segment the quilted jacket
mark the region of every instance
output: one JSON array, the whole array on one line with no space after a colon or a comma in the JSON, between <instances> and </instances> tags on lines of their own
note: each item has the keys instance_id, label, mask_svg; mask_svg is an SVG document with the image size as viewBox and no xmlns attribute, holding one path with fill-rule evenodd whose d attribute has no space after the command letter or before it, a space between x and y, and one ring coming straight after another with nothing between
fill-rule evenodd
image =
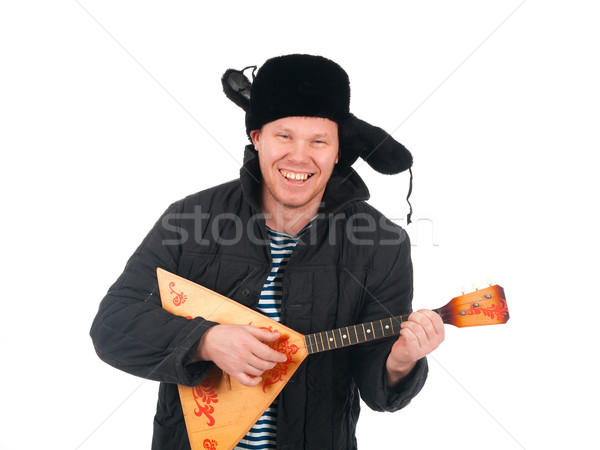
<instances>
[{"instance_id":1,"label":"quilted jacket","mask_svg":"<svg viewBox=\"0 0 600 450\"><path fill-rule=\"evenodd\" d=\"M202 334L215 323L200 318L188 319L170 314L161 308L155 269L161 267L213 290L251 308L256 307L263 284L271 268L270 250L264 218L259 209L260 172L256 158L247 158L237 180L191 195L171 205L158 221L129 260L123 272L102 300L91 329L91 336L98 355L103 361L131 374L160 382L158 403L154 422L153 449L190 449L176 384L191 386L200 383L213 366L211 362L190 362ZM356 173L349 168L344 174L335 171L327 186L319 214L296 247L285 270L281 323L303 334L309 334L411 312L413 280L409 238L403 230L365 202L369 197L368 189ZM385 362L395 338L391 338L309 355L279 395L277 443L279 449L356 449L355 429L360 409L359 397L375 411L395 411L405 406L422 389L427 373L427 359L420 360L409 376L391 390L385 382Z\"/></svg>"}]
</instances>

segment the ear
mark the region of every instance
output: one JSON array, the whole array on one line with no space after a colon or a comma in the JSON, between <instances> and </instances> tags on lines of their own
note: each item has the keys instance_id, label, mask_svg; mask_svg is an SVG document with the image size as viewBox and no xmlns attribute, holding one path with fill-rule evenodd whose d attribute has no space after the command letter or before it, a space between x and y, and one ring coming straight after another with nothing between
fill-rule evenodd
<instances>
[{"instance_id":1,"label":"ear","mask_svg":"<svg viewBox=\"0 0 600 450\"><path fill-rule=\"evenodd\" d=\"M249 136L253 144L256 151L258 151L261 135L261 130L252 130Z\"/></svg>"},{"instance_id":2,"label":"ear","mask_svg":"<svg viewBox=\"0 0 600 450\"><path fill-rule=\"evenodd\" d=\"M248 111L250 103L250 95L251 81L242 73L249 68L253 68L253 76L257 66L250 66L241 70L229 69L225 72L221 79L224 92L228 98L245 111Z\"/></svg>"}]
</instances>

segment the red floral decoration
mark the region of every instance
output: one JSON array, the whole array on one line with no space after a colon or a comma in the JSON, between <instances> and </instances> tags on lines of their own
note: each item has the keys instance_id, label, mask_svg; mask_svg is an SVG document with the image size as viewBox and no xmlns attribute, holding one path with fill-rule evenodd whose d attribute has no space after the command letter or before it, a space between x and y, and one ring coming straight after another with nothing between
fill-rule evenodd
<instances>
[{"instance_id":1,"label":"red floral decoration","mask_svg":"<svg viewBox=\"0 0 600 450\"><path fill-rule=\"evenodd\" d=\"M194 411L194 414L199 417L203 415L207 417L207 425L212 426L216 423L212 415L215 410L211 403L218 403L217 394L211 386L209 381L206 380L193 388L193 397L197 407Z\"/></svg>"},{"instance_id":2,"label":"red floral decoration","mask_svg":"<svg viewBox=\"0 0 600 450\"><path fill-rule=\"evenodd\" d=\"M289 337L287 337L274 342L276 343L268 344L275 350L286 355L287 359L285 362L277 363L275 367L263 374L263 385L262 389L266 394L266 387L277 382L283 381L284 377L288 372L288 367L290 363L293 363L292 356L294 354L299 350L298 346L289 343ZM270 326L268 327L261 327L261 328L272 332L277 331Z\"/></svg>"},{"instance_id":3,"label":"red floral decoration","mask_svg":"<svg viewBox=\"0 0 600 450\"><path fill-rule=\"evenodd\" d=\"M203 442L203 448L209 450L216 450L216 448L218 444L214 439L205 439Z\"/></svg>"},{"instance_id":4,"label":"red floral decoration","mask_svg":"<svg viewBox=\"0 0 600 450\"><path fill-rule=\"evenodd\" d=\"M486 308L481 306L469 308L466 312L467 315L473 315L482 314L494 320L497 320L506 317L508 313L507 305L504 299L499 299L498 302L494 303L489 307Z\"/></svg>"},{"instance_id":5,"label":"red floral decoration","mask_svg":"<svg viewBox=\"0 0 600 450\"><path fill-rule=\"evenodd\" d=\"M182 292L178 293L173 289L175 285L175 282L171 282L170 284L169 282L169 287L172 295L173 293L175 296L172 301L175 306L179 306L184 303L186 302L187 296Z\"/></svg>"}]
</instances>

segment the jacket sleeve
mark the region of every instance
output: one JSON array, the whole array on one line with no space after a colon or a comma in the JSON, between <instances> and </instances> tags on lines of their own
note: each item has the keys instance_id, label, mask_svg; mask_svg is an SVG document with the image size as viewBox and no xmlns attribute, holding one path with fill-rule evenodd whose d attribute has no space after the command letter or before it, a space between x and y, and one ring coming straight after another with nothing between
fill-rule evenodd
<instances>
[{"instance_id":1,"label":"jacket sleeve","mask_svg":"<svg viewBox=\"0 0 600 450\"><path fill-rule=\"evenodd\" d=\"M355 346L353 350L354 379L358 386L363 401L372 409L378 411L396 411L407 405L418 393L424 385L428 371L426 358L419 360L409 375L392 388L388 387L386 379L386 361L396 338L390 338ZM383 273L377 271L369 277L365 287L365 301L360 322L367 322L408 313L412 311L413 280L412 264L410 254L410 240L403 230L399 245L380 246L376 251L375 267L391 268Z\"/></svg>"},{"instance_id":2,"label":"jacket sleeve","mask_svg":"<svg viewBox=\"0 0 600 450\"><path fill-rule=\"evenodd\" d=\"M90 332L96 352L103 361L130 374L157 381L193 386L201 382L212 367L210 362L190 363L199 341L205 331L214 324L198 317L191 320L171 314L161 307L156 274L157 266L177 274L181 243L187 237L185 230L175 225L180 214L178 204L173 204L162 216L129 260L122 274L112 286L100 304Z\"/></svg>"}]
</instances>

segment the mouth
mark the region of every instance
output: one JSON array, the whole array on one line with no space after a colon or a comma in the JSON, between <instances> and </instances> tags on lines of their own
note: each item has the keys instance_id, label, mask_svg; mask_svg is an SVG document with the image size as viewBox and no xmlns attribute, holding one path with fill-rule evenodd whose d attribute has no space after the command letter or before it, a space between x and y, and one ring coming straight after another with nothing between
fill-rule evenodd
<instances>
[{"instance_id":1,"label":"mouth","mask_svg":"<svg viewBox=\"0 0 600 450\"><path fill-rule=\"evenodd\" d=\"M279 170L279 171L283 177L287 180L292 181L290 182L301 183L307 181L308 179L314 175L314 173L300 172L294 172L282 169Z\"/></svg>"}]
</instances>

